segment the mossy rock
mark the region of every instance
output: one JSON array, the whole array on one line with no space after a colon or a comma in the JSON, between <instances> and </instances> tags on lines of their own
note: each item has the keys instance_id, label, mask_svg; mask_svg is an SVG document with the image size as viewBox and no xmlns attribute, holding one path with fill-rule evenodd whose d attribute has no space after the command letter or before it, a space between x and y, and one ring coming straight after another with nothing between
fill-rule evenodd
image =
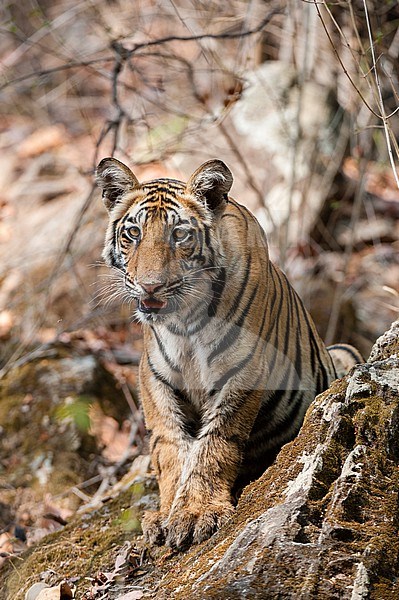
<instances>
[{"instance_id":1,"label":"mossy rock","mask_svg":"<svg viewBox=\"0 0 399 600\"><path fill-rule=\"evenodd\" d=\"M100 469L109 465L102 456L98 438L91 434L90 412L95 409L102 415L113 418L120 424L131 415L130 409L115 379L94 356L80 352L71 347L60 345L47 348L45 355L10 370L0 383L0 527L13 534L17 525L22 525L28 536L28 540L34 540L43 535L46 529L53 530L57 528L57 521L42 525L43 514L60 510L59 514L69 515L78 509L83 500L73 489L93 477L101 482ZM85 492L89 494L95 492L98 482L96 487L86 487Z\"/></svg>"},{"instance_id":2,"label":"mossy rock","mask_svg":"<svg viewBox=\"0 0 399 600\"><path fill-rule=\"evenodd\" d=\"M89 412L92 406L97 407L106 415L114 418L120 423L130 415L130 410L117 382L95 357L89 354L81 355L63 346L50 348L49 356L38 358L10 370L0 383L0 421L1 433L0 456L0 501L18 511L18 505L23 504L26 496L32 501L40 502L47 493L54 497L98 474L101 451L95 438L90 432ZM70 494L65 504L73 511L80 502L76 495Z\"/></svg>"}]
</instances>

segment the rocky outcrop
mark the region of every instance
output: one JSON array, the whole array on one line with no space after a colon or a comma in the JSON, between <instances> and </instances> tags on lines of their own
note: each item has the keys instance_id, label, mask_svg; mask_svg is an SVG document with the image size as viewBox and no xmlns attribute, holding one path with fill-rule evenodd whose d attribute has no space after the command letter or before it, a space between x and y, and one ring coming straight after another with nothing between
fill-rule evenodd
<instances>
[{"instance_id":1,"label":"rocky outcrop","mask_svg":"<svg viewBox=\"0 0 399 600\"><path fill-rule=\"evenodd\" d=\"M399 322L395 322L387 333L377 341L368 363L355 367L346 379L335 382L329 390L317 398L309 410L304 425L297 439L283 448L274 465L256 482L246 489L232 521L206 544L183 557L171 575L166 577L157 592L156 598L301 599L391 599L399 597L398 568L399 410Z\"/></svg>"}]
</instances>

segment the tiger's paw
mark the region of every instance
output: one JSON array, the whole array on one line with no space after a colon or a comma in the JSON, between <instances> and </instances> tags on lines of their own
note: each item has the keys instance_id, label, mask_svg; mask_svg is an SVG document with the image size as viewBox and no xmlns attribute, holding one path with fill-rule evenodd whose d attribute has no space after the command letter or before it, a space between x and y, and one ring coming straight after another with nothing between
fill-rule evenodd
<instances>
[{"instance_id":1,"label":"tiger's paw","mask_svg":"<svg viewBox=\"0 0 399 600\"><path fill-rule=\"evenodd\" d=\"M208 507L203 512L195 512L191 510L187 510L173 511L166 523L167 534L166 535L166 542L172 549L179 550L187 549L191 544L198 544L206 540L230 518L234 512L234 508L230 503L221 505Z\"/></svg>"},{"instance_id":2,"label":"tiger's paw","mask_svg":"<svg viewBox=\"0 0 399 600\"><path fill-rule=\"evenodd\" d=\"M160 511L146 511L143 516L141 523L143 533L145 541L152 545L157 545L159 546L165 544L165 531L162 525L165 517L161 513Z\"/></svg>"}]
</instances>

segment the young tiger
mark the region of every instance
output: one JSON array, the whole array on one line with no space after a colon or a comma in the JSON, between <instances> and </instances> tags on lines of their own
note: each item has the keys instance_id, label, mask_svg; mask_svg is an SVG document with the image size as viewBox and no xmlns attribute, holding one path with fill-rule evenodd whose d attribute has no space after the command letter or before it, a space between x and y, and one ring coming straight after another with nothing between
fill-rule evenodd
<instances>
[{"instance_id":1,"label":"young tiger","mask_svg":"<svg viewBox=\"0 0 399 600\"><path fill-rule=\"evenodd\" d=\"M104 158L97 168L96 177L110 216L103 257L120 277L120 283L129 296L137 301L136 317L143 323L144 349L140 366L140 391L146 425L150 433L151 457L160 488L160 511L145 513L142 525L148 542L181 549L206 539L232 515L234 494L266 469L282 446L297 434L309 403L337 377L333 362L349 365L362 360L357 351L344 345L336 347L330 354L323 344L308 313L284 274L269 260L266 236L254 216L244 207L228 196L233 180L231 172L221 160L210 160L198 168L186 183L172 179L159 179L141 184L127 166L113 158Z\"/></svg>"}]
</instances>

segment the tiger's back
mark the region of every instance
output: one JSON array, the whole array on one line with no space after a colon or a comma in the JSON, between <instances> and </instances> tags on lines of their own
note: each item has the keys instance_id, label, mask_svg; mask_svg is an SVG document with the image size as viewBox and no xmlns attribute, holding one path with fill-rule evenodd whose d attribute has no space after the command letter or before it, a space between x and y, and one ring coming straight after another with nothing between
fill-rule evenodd
<instances>
[{"instance_id":1,"label":"tiger's back","mask_svg":"<svg viewBox=\"0 0 399 600\"><path fill-rule=\"evenodd\" d=\"M262 229L249 211L227 196L232 182L231 173L221 161L208 161L193 174L187 184L163 179L140 184L127 167L111 158L99 164L97 176L110 212L110 222L103 256L108 264L120 272L129 291L138 303L137 315L144 327L144 350L140 368L140 388L146 424L151 433L151 453L160 488L160 511L145 516L143 525L146 536L153 543L167 542L170 546L180 548L205 539L231 514L233 492L264 471L283 444L293 438L299 429L308 405L317 394L326 389L336 374L332 360L304 306L282 272L269 260L267 243Z\"/></svg>"}]
</instances>

